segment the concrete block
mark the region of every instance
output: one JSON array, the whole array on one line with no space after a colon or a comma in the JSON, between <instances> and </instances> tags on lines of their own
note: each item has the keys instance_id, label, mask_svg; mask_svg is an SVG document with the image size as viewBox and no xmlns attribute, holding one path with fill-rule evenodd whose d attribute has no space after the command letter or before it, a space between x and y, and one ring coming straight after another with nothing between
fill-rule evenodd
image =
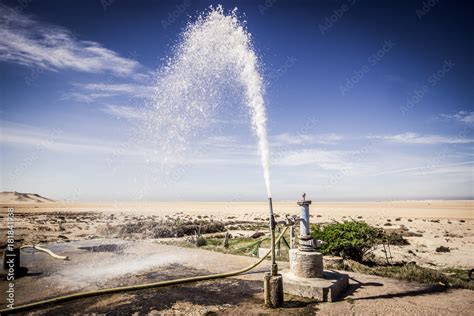
<instances>
[{"instance_id":1,"label":"concrete block","mask_svg":"<svg viewBox=\"0 0 474 316\"><path fill-rule=\"evenodd\" d=\"M284 287L284 292L293 295L313 299L322 302L334 302L347 290L349 283L349 278L347 274L343 274L331 271L324 271L322 278L304 278L293 275L290 271L286 270L287 271L282 271Z\"/></svg>"},{"instance_id":2,"label":"concrete block","mask_svg":"<svg viewBox=\"0 0 474 316\"><path fill-rule=\"evenodd\" d=\"M283 280L282 275L278 274L272 277L271 274L267 273L264 278L264 290L265 306L272 308L282 307L284 301Z\"/></svg>"},{"instance_id":3,"label":"concrete block","mask_svg":"<svg viewBox=\"0 0 474 316\"><path fill-rule=\"evenodd\" d=\"M302 251L298 249L291 249L289 253L290 261L290 269L293 275L300 277L307 278L323 277L323 256L321 253L313 251L314 252L308 252Z\"/></svg>"}]
</instances>

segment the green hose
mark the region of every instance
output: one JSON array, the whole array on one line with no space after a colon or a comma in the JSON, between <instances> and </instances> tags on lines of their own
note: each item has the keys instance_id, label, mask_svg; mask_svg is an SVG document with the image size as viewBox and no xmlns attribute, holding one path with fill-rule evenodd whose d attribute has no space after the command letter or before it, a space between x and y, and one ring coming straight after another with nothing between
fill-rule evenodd
<instances>
[{"instance_id":1,"label":"green hose","mask_svg":"<svg viewBox=\"0 0 474 316\"><path fill-rule=\"evenodd\" d=\"M90 297L105 294L109 294L128 291L153 288L187 283L208 280L230 277L244 273L254 268L262 262L270 254L271 250L269 250L265 256L261 258L258 262L240 270L236 271L218 274L215 274L170 280L136 285L87 291L70 294L40 301L0 310L0 314L7 313L14 313L29 310L47 305L74 300L76 299ZM288 227L286 227L278 237L276 242L281 239Z\"/></svg>"}]
</instances>

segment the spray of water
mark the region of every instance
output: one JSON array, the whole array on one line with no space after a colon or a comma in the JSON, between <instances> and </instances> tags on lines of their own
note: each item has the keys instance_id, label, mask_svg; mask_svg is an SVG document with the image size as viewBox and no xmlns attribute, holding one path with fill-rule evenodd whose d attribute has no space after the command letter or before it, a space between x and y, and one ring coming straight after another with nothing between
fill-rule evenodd
<instances>
[{"instance_id":1,"label":"spray of water","mask_svg":"<svg viewBox=\"0 0 474 316\"><path fill-rule=\"evenodd\" d=\"M220 5L216 8L212 7L187 26L173 52L157 75L155 92L145 112L144 138L155 143L156 153L165 164L177 163L181 154L189 153L191 144L198 140L202 133L209 125L218 108L225 106L229 91L233 91L237 94L242 94L244 102L249 109L252 128L258 139L258 148L261 159L268 196L271 197L269 166L269 152L266 125L266 113L263 95L264 85L259 70L259 63L251 42L251 35L239 20L235 9L227 15Z\"/></svg>"}]
</instances>

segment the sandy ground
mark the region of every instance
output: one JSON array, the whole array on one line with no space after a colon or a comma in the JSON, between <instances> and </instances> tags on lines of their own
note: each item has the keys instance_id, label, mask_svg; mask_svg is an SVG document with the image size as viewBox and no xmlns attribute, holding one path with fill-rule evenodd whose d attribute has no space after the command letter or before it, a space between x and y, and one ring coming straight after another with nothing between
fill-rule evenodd
<instances>
[{"instance_id":1,"label":"sandy ground","mask_svg":"<svg viewBox=\"0 0 474 316\"><path fill-rule=\"evenodd\" d=\"M474 265L474 201L404 201L331 203L314 201L311 207L312 219L314 223L323 223L335 220L339 221L353 219L366 221L370 224L387 229L397 229L403 226L414 236L406 237L410 244L405 246L391 246L394 261L414 261L423 266L443 268L449 267L471 269ZM179 219L212 219L226 222L233 221L242 221L257 222L266 220L268 216L267 203L261 202L249 202L232 201L228 202L171 202L149 203L67 203L63 202L49 203L14 203L1 205L1 220L5 222L6 206L15 206L15 222L17 238L24 238L25 243L39 243L88 239L112 236L117 225L142 219L155 221L166 218ZM287 215L299 215L299 209L295 202L274 202L274 208L280 219ZM449 247L450 253L435 252L439 246ZM384 256L380 248L374 252L379 258ZM4 229L0 228L0 234L4 235Z\"/></svg>"},{"instance_id":2,"label":"sandy ground","mask_svg":"<svg viewBox=\"0 0 474 316\"><path fill-rule=\"evenodd\" d=\"M211 315L216 313L226 315L295 315L310 314L333 315L349 314L356 315L472 315L474 302L471 290L449 290L442 287L417 284L373 276L350 273L350 287L340 301L333 303L318 303L285 294L285 304L283 308L272 310L263 307L263 273L269 270L269 261L241 276L204 282L82 299L36 310L34 314L57 315L69 315L80 311L84 314L104 314L113 311L113 315ZM238 270L255 262L255 258L230 255L194 248L192 249L160 244L150 241L123 241L115 239L97 239L77 242L49 244L52 250L70 256L71 261L56 261L41 253L23 255L22 260L29 269L29 275L16 280L16 299L19 304L86 289L95 289L147 282ZM279 262L280 269L288 268L288 263ZM0 294L1 302L5 299L3 290Z\"/></svg>"},{"instance_id":3,"label":"sandy ground","mask_svg":"<svg viewBox=\"0 0 474 316\"><path fill-rule=\"evenodd\" d=\"M194 248L182 248L133 237L118 236L117 231L122 225L139 221L182 220L207 220L222 221L232 226L242 221L251 226L258 222L266 232L267 203L233 201L227 202L133 203L10 203L0 205L0 235L5 237L7 207L14 207L15 239L22 239L23 244L40 243L58 253L71 256L71 261L53 260L44 254L22 252L22 266L28 267L30 273L16 281L17 304L81 290L133 284L227 271L244 267L257 260L251 257L227 255ZM213 314L315 314L332 315L336 314L433 315L472 315L474 304L472 290L449 290L443 287L425 285L372 276L351 273L351 287L339 303L317 303L286 295L284 309L270 310L263 307L262 272L268 270L268 262L255 271L240 277L208 282L84 299L41 310L40 314L61 315L78 313L108 313L130 315L173 315L177 314L196 315ZM362 220L385 229L405 228L414 235L408 238L410 245L390 247L395 261L414 262L433 268L459 268L470 269L474 267L474 210L472 201L441 201L391 202L313 203L311 207L312 220L316 224L353 219ZM288 215L299 215L299 209L295 202L274 202L274 208L280 219ZM449 247L450 253L436 252L438 246ZM231 233L235 235L254 233L235 229ZM5 302L5 292L0 291L0 301ZM380 248L375 255L385 258ZM2 289L7 282L0 281ZM280 263L283 269L288 263ZM1 244L6 245L3 237Z\"/></svg>"}]
</instances>

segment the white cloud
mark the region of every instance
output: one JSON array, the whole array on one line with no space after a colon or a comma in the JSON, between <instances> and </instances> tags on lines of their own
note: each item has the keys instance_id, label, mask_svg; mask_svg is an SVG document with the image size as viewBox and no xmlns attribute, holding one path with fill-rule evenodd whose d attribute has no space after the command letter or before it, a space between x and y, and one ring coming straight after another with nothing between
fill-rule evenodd
<instances>
[{"instance_id":1,"label":"white cloud","mask_svg":"<svg viewBox=\"0 0 474 316\"><path fill-rule=\"evenodd\" d=\"M328 170L339 170L348 167L350 152L342 151L329 151L317 149L307 149L299 151L289 151L281 154L275 161L275 165L286 166L291 166L316 165L323 169Z\"/></svg>"},{"instance_id":2,"label":"white cloud","mask_svg":"<svg viewBox=\"0 0 474 316\"><path fill-rule=\"evenodd\" d=\"M459 112L452 114L440 114L441 117L446 119L459 121L460 122L468 124L473 124L474 122L474 112L463 111L459 111Z\"/></svg>"},{"instance_id":3,"label":"white cloud","mask_svg":"<svg viewBox=\"0 0 474 316\"><path fill-rule=\"evenodd\" d=\"M29 147L56 152L83 153L93 152L107 154L114 154L122 143L116 142L95 140L69 135L60 130L48 130L27 125L19 124L6 121L0 121L1 125L0 134L0 143L4 144L28 146Z\"/></svg>"},{"instance_id":4,"label":"white cloud","mask_svg":"<svg viewBox=\"0 0 474 316\"><path fill-rule=\"evenodd\" d=\"M144 98L149 97L154 90L154 87L145 85L138 84L116 83L109 84L107 83L90 83L86 84L76 84L76 86L85 90L90 91L96 93L105 93L113 95L127 95L135 97L139 97Z\"/></svg>"},{"instance_id":5,"label":"white cloud","mask_svg":"<svg viewBox=\"0 0 474 316\"><path fill-rule=\"evenodd\" d=\"M73 100L81 102L90 103L97 100L97 99L111 97L116 95L109 93L87 93L75 91L74 92L70 92L64 93L60 99L63 100Z\"/></svg>"},{"instance_id":6,"label":"white cloud","mask_svg":"<svg viewBox=\"0 0 474 316\"><path fill-rule=\"evenodd\" d=\"M80 40L76 39L73 33L65 28L40 22L29 16L24 15L7 6L0 4L0 61L12 62L27 66L34 67L56 71L60 69L70 69L84 72L97 73L108 72L120 76L130 75L140 68L140 64L134 60L122 57L115 52L102 46L98 42Z\"/></svg>"},{"instance_id":7,"label":"white cloud","mask_svg":"<svg viewBox=\"0 0 474 316\"><path fill-rule=\"evenodd\" d=\"M462 137L453 137L437 135L420 135L416 133L406 132L406 133L384 136L371 136L368 138L373 138L385 140L391 142L405 144L464 144L473 143L474 140Z\"/></svg>"},{"instance_id":8,"label":"white cloud","mask_svg":"<svg viewBox=\"0 0 474 316\"><path fill-rule=\"evenodd\" d=\"M153 95L154 86L128 83L92 83L82 84L76 83L73 90L66 93L62 96L62 99L67 100L73 100L81 102L92 102L100 99L118 96L126 96L130 98L139 98L144 99Z\"/></svg>"},{"instance_id":9,"label":"white cloud","mask_svg":"<svg viewBox=\"0 0 474 316\"><path fill-rule=\"evenodd\" d=\"M438 173L449 173L458 172L460 169L456 168L451 168L449 167L458 166L469 165L474 163L474 161L468 161L464 162L453 163L440 165L429 165L414 167L398 169L380 172L372 176L377 176L402 173L411 172L416 175L422 175ZM461 169L464 172L466 172L466 170L472 174L473 170L471 166L470 168L466 169Z\"/></svg>"},{"instance_id":10,"label":"white cloud","mask_svg":"<svg viewBox=\"0 0 474 316\"><path fill-rule=\"evenodd\" d=\"M143 119L145 114L144 113L141 109L129 106L118 105L106 104L102 109L104 112L119 118L132 119Z\"/></svg>"},{"instance_id":11,"label":"white cloud","mask_svg":"<svg viewBox=\"0 0 474 316\"><path fill-rule=\"evenodd\" d=\"M126 140L121 142L116 140L94 139L72 135L60 130L38 128L33 126L0 120L0 144L5 145L22 146L28 149L61 153L84 154L89 155L96 154L104 156L108 159L115 159L122 156L127 157L140 157L141 161L159 162L163 158L160 151L155 148L145 146L139 138ZM207 165L258 165L257 153L254 146L240 143L234 136L212 136L202 142L202 150L198 151L199 155L183 159L173 156L173 162L176 166L180 164ZM110 111L123 117L136 118L140 113L136 109L126 106L109 106Z\"/></svg>"},{"instance_id":12,"label":"white cloud","mask_svg":"<svg viewBox=\"0 0 474 316\"><path fill-rule=\"evenodd\" d=\"M272 137L272 144L277 146L286 145L300 145L307 144L305 145L316 144L335 144L344 139L344 137L340 135L334 133L326 134L315 135L303 134L297 134L283 133L281 134L277 134Z\"/></svg>"},{"instance_id":13,"label":"white cloud","mask_svg":"<svg viewBox=\"0 0 474 316\"><path fill-rule=\"evenodd\" d=\"M421 170L417 173L413 173L416 175L423 175L423 176L431 174L444 174L444 175L448 174L461 176L470 175L473 180L474 178L474 166L473 168L474 161L465 161L467 162L454 163L443 165L438 166L434 166L430 169L425 169Z\"/></svg>"}]
</instances>

